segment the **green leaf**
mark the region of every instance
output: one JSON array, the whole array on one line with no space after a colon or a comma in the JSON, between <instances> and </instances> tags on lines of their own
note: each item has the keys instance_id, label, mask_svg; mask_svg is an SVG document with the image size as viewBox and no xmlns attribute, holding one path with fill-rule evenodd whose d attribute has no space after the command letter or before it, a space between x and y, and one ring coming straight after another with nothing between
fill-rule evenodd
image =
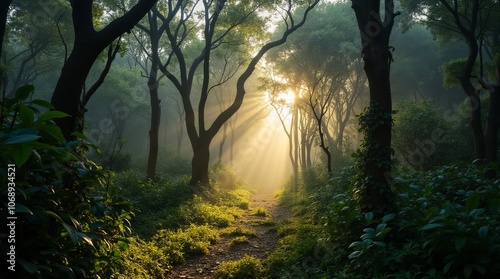
<instances>
[{"instance_id":1,"label":"green leaf","mask_svg":"<svg viewBox=\"0 0 500 279\"><path fill-rule=\"evenodd\" d=\"M41 122L50 120L58 118L62 118L67 117L70 115L60 111L51 111L41 114L35 122Z\"/></svg>"},{"instance_id":2,"label":"green leaf","mask_svg":"<svg viewBox=\"0 0 500 279\"><path fill-rule=\"evenodd\" d=\"M488 233L489 229L489 227L487 226L483 226L479 228L478 233L479 237L484 240L486 237Z\"/></svg>"},{"instance_id":3,"label":"green leaf","mask_svg":"<svg viewBox=\"0 0 500 279\"><path fill-rule=\"evenodd\" d=\"M20 264L28 273L33 274L37 271L37 269L36 265L32 263L27 261L20 258L16 258L16 262Z\"/></svg>"},{"instance_id":4,"label":"green leaf","mask_svg":"<svg viewBox=\"0 0 500 279\"><path fill-rule=\"evenodd\" d=\"M480 202L480 197L479 193L475 192L469 196L466 201L466 208L469 212L478 207Z\"/></svg>"},{"instance_id":5,"label":"green leaf","mask_svg":"<svg viewBox=\"0 0 500 279\"><path fill-rule=\"evenodd\" d=\"M376 231L377 234L383 231L387 226L387 224L386 223L382 223L377 226Z\"/></svg>"},{"instance_id":6,"label":"green leaf","mask_svg":"<svg viewBox=\"0 0 500 279\"><path fill-rule=\"evenodd\" d=\"M11 155L18 166L20 167L26 163L26 162L29 158L32 152L33 148L31 145L27 144L15 144L11 153Z\"/></svg>"},{"instance_id":7,"label":"green leaf","mask_svg":"<svg viewBox=\"0 0 500 279\"><path fill-rule=\"evenodd\" d=\"M25 104L21 104L20 107L19 113L20 119L23 124L30 125L34 122L34 114L32 110L24 105Z\"/></svg>"},{"instance_id":8,"label":"green leaf","mask_svg":"<svg viewBox=\"0 0 500 279\"><path fill-rule=\"evenodd\" d=\"M76 230L72 227L66 223L62 222L63 226L68 234L68 235L75 246L78 242L78 235Z\"/></svg>"},{"instance_id":9,"label":"green leaf","mask_svg":"<svg viewBox=\"0 0 500 279\"><path fill-rule=\"evenodd\" d=\"M364 252L360 251L355 251L348 256L349 259L353 259L358 257Z\"/></svg>"},{"instance_id":10,"label":"green leaf","mask_svg":"<svg viewBox=\"0 0 500 279\"><path fill-rule=\"evenodd\" d=\"M34 100L30 103L49 109L54 109L54 106L50 103L46 101L42 100L40 100L36 99L38 100Z\"/></svg>"},{"instance_id":11,"label":"green leaf","mask_svg":"<svg viewBox=\"0 0 500 279\"><path fill-rule=\"evenodd\" d=\"M363 245L363 243L358 241L356 241L352 243L349 245L349 248L358 247L362 247Z\"/></svg>"},{"instance_id":12,"label":"green leaf","mask_svg":"<svg viewBox=\"0 0 500 279\"><path fill-rule=\"evenodd\" d=\"M443 227L443 225L441 224L430 223L432 224L428 224L424 226L420 229L421 231L428 230L436 228Z\"/></svg>"},{"instance_id":13,"label":"green leaf","mask_svg":"<svg viewBox=\"0 0 500 279\"><path fill-rule=\"evenodd\" d=\"M443 271L444 273L448 273L448 272L451 268L453 264L453 261L450 262L449 262L443 267Z\"/></svg>"},{"instance_id":14,"label":"green leaf","mask_svg":"<svg viewBox=\"0 0 500 279\"><path fill-rule=\"evenodd\" d=\"M61 217L57 214L52 211L47 211L49 210L43 212L45 213L45 214L54 218L58 221L61 222L63 222Z\"/></svg>"},{"instance_id":15,"label":"green leaf","mask_svg":"<svg viewBox=\"0 0 500 279\"><path fill-rule=\"evenodd\" d=\"M64 137L59 127L54 125L44 125L37 128L45 132L51 136L58 141L64 141Z\"/></svg>"},{"instance_id":16,"label":"green leaf","mask_svg":"<svg viewBox=\"0 0 500 279\"><path fill-rule=\"evenodd\" d=\"M448 216L455 215L457 214L456 208L451 204L449 203L447 204L446 205L444 211Z\"/></svg>"},{"instance_id":17,"label":"green leaf","mask_svg":"<svg viewBox=\"0 0 500 279\"><path fill-rule=\"evenodd\" d=\"M6 140L1 143L5 145L10 144L14 144L38 140L41 137L37 134L38 132L37 131L33 129L23 128L24 129L17 130L9 134L8 135Z\"/></svg>"},{"instance_id":18,"label":"green leaf","mask_svg":"<svg viewBox=\"0 0 500 279\"><path fill-rule=\"evenodd\" d=\"M386 223L391 220L395 218L394 217L397 215L394 213L390 213L392 214L386 214L382 219L382 223Z\"/></svg>"},{"instance_id":19,"label":"green leaf","mask_svg":"<svg viewBox=\"0 0 500 279\"><path fill-rule=\"evenodd\" d=\"M458 252L462 251L462 250L465 245L467 241L467 238L461 238L455 241L455 247Z\"/></svg>"},{"instance_id":20,"label":"green leaf","mask_svg":"<svg viewBox=\"0 0 500 279\"><path fill-rule=\"evenodd\" d=\"M484 208L476 208L478 209L473 209L469 214L470 217L477 217L486 211L485 210Z\"/></svg>"},{"instance_id":21,"label":"green leaf","mask_svg":"<svg viewBox=\"0 0 500 279\"><path fill-rule=\"evenodd\" d=\"M374 214L373 212L369 212L365 214L365 220L369 221L373 220Z\"/></svg>"},{"instance_id":22,"label":"green leaf","mask_svg":"<svg viewBox=\"0 0 500 279\"><path fill-rule=\"evenodd\" d=\"M31 215L33 214L31 210L27 207L24 205L20 203L16 203L15 208L15 212L22 213L27 213Z\"/></svg>"},{"instance_id":23,"label":"green leaf","mask_svg":"<svg viewBox=\"0 0 500 279\"><path fill-rule=\"evenodd\" d=\"M79 238L84 240L86 243L95 248L91 238L85 234L80 232L77 233Z\"/></svg>"},{"instance_id":24,"label":"green leaf","mask_svg":"<svg viewBox=\"0 0 500 279\"><path fill-rule=\"evenodd\" d=\"M26 84L28 85L24 85L17 89L15 95L15 99L22 101L28 98L34 91L34 86L32 85Z\"/></svg>"}]
</instances>

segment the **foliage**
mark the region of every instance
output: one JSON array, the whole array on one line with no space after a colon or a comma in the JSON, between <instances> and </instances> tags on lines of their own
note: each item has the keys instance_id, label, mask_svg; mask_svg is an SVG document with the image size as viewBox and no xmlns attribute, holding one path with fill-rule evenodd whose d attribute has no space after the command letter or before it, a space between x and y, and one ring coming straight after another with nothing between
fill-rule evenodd
<instances>
[{"instance_id":1,"label":"foliage","mask_svg":"<svg viewBox=\"0 0 500 279\"><path fill-rule=\"evenodd\" d=\"M400 191L399 195L400 211L396 214L389 214L378 220L373 220L370 214L365 215L367 222L360 241L353 241L351 246L355 251L349 256L352 260L350 267L355 274L364 274L372 277L381 276L402 278L496 278L500 273L500 266L497 262L500 258L499 218L500 204L500 182L482 179L483 170L459 165L448 165L423 174L417 172L399 176L394 182ZM385 241L389 237L391 242Z\"/></svg>"},{"instance_id":2,"label":"foliage","mask_svg":"<svg viewBox=\"0 0 500 279\"><path fill-rule=\"evenodd\" d=\"M215 273L216 278L221 279L256 279L263 278L264 272L264 268L261 262L257 259L248 255L236 261L231 261L223 262L218 268Z\"/></svg>"},{"instance_id":3,"label":"foliage","mask_svg":"<svg viewBox=\"0 0 500 279\"><path fill-rule=\"evenodd\" d=\"M240 227L234 228L229 227L242 213L241 207L249 204L248 198L249 192L241 188L241 181L235 184L227 183L222 179L221 183L226 189L220 187L218 181L213 181L211 196L213 202L208 201L195 194L187 176L160 176L154 181L149 180L141 173L135 170L129 170L117 174L113 180L116 186L120 188L125 196L129 197L136 206L138 212L136 218L132 221L133 231L138 234L132 239L129 251L125 253L124 269L114 275L119 278L165 278L173 265L184 262L187 256L206 254L210 246L217 241L220 235L229 235L249 237L256 234ZM240 181L228 167L218 166L211 170L216 178L226 178L230 181Z\"/></svg>"},{"instance_id":4,"label":"foliage","mask_svg":"<svg viewBox=\"0 0 500 279\"><path fill-rule=\"evenodd\" d=\"M447 87L453 87L460 86L460 81L459 79L462 75L467 62L467 58L458 58L446 62L439 68L443 76L443 84ZM476 76L480 76L479 70L479 66L480 68L479 62L475 63L473 68L472 75Z\"/></svg>"},{"instance_id":5,"label":"foliage","mask_svg":"<svg viewBox=\"0 0 500 279\"><path fill-rule=\"evenodd\" d=\"M160 230L154 235L150 241L145 241L137 237L132 239L129 250L124 255L125 259L123 272L114 275L118 278L142 278L146 279L153 278L164 278L173 265L181 263L185 261L185 257L189 255L197 255L206 254L210 245L216 242L219 236L218 231L205 225L199 226L193 224L183 229L173 230Z\"/></svg>"},{"instance_id":6,"label":"foliage","mask_svg":"<svg viewBox=\"0 0 500 279\"><path fill-rule=\"evenodd\" d=\"M269 216L269 213L267 213L266 209L262 207L257 207L259 208L254 209L254 213L252 215L256 216L265 217Z\"/></svg>"},{"instance_id":7,"label":"foliage","mask_svg":"<svg viewBox=\"0 0 500 279\"><path fill-rule=\"evenodd\" d=\"M247 236L238 236L230 240L230 246L236 246L240 244L245 244L249 243L249 240Z\"/></svg>"},{"instance_id":8,"label":"foliage","mask_svg":"<svg viewBox=\"0 0 500 279\"><path fill-rule=\"evenodd\" d=\"M112 148L106 148L97 154L94 154L94 161L108 170L119 172L127 170L131 168L132 156L130 152L122 152L122 149L126 141L118 137L114 141Z\"/></svg>"},{"instance_id":9,"label":"foliage","mask_svg":"<svg viewBox=\"0 0 500 279\"><path fill-rule=\"evenodd\" d=\"M458 115L451 117L446 117L444 109L435 107L431 101L425 101L420 103L410 102L400 102L397 106L398 113L395 115L395 119L393 131L393 144L398 161L405 165L409 165L416 168L429 169L434 166L443 165L453 161L468 160L472 158L466 156L471 152L464 152L468 146L459 145L461 141L466 142L470 138L468 130L466 134L461 131L465 129L464 123L455 123L461 120ZM463 152L455 152L458 149Z\"/></svg>"},{"instance_id":10,"label":"foliage","mask_svg":"<svg viewBox=\"0 0 500 279\"><path fill-rule=\"evenodd\" d=\"M439 167L426 172L414 170L393 176L391 183L396 191L396 200L398 211L379 216L371 212L360 215L350 180L356 169L351 167L334 172L329 182L315 190L308 202L298 194L287 197L287 205L304 207L303 213L312 211L321 213L297 215L298 220L282 222L277 228L281 238L279 247L266 259L267 275L271 278L466 278L497 278L500 274L500 233L500 180L490 180L483 178L484 169L467 165L452 164Z\"/></svg>"},{"instance_id":11,"label":"foliage","mask_svg":"<svg viewBox=\"0 0 500 279\"><path fill-rule=\"evenodd\" d=\"M390 211L394 206L394 195L388 183L376 179L375 175L377 171L390 170L393 164L392 157L393 153L393 149L387 150L391 147L383 147L381 142L377 142L374 138L375 133L380 127L385 126L392 127L393 121L392 115L396 112L384 112L381 106L377 103L371 102L359 116L358 122L360 127L358 131L364 133L364 138L361 143L360 148L354 155L357 169L355 176L353 179L354 187L354 194L362 212L377 211ZM375 192L387 202L376 207L372 198Z\"/></svg>"},{"instance_id":12,"label":"foliage","mask_svg":"<svg viewBox=\"0 0 500 279\"><path fill-rule=\"evenodd\" d=\"M53 119L67 116L63 112L50 110L54 108L43 100L30 100L35 88L29 84L18 89L13 99L3 98L1 106L1 130L0 137L2 172L2 184L7 185L6 164L15 164L15 179L11 177L8 181L15 183L16 223L16 230L23 233L16 234L16 262L22 267L17 271L22 278L68 278L101 276L107 278L120 267L123 260L122 253L127 247L126 235L130 232L129 221L133 215L132 205L120 196L116 188L109 184L106 173L83 155L90 147L83 139L71 142L65 141L59 128L53 123ZM7 187L2 192L2 200L7 201ZM7 202L1 212L7 212Z\"/></svg>"},{"instance_id":13,"label":"foliage","mask_svg":"<svg viewBox=\"0 0 500 279\"><path fill-rule=\"evenodd\" d=\"M254 237L256 236L255 232L252 231L244 228L240 226L236 226L238 227L230 227L220 230L220 234L222 235L239 236L249 236Z\"/></svg>"},{"instance_id":14,"label":"foliage","mask_svg":"<svg viewBox=\"0 0 500 279\"><path fill-rule=\"evenodd\" d=\"M241 212L239 209L235 209L225 206L212 205L211 203L202 202L202 198L196 195L194 198L181 206L179 210L180 214L184 218L183 222L187 224L210 224L220 228L228 227L233 221L234 223L235 217L241 216Z\"/></svg>"}]
</instances>

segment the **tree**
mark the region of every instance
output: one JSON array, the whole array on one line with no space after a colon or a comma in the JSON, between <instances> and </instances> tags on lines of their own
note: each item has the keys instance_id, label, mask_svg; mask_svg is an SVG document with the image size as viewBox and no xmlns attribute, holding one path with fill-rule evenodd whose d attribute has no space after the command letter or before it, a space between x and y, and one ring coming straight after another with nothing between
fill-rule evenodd
<instances>
[{"instance_id":1,"label":"tree","mask_svg":"<svg viewBox=\"0 0 500 279\"><path fill-rule=\"evenodd\" d=\"M122 16L113 20L107 25L99 31L95 30L95 25L93 19L93 0L71 1L74 36L73 48L68 58L63 67L58 81L52 96L51 101L56 110L63 111L71 116L61 119L56 122L61 129L66 139L73 139L72 133L76 131L82 131L83 127L82 125L85 109L82 105L82 97L86 79L93 64L104 49L126 32L129 32L134 26L151 8L156 2L156 0L141 0L127 12Z\"/></svg>"},{"instance_id":2,"label":"tree","mask_svg":"<svg viewBox=\"0 0 500 279\"><path fill-rule=\"evenodd\" d=\"M462 0L417 1L409 0L401 1L417 22L423 22L437 38L444 42L460 39L465 43L468 49L468 53L465 59L451 61L443 65L445 79L456 79L469 100L470 108L470 125L474 140L475 157L480 161L496 161L497 148L498 119L500 103L498 92L495 88L494 83L488 84L484 82L483 71L484 64L483 57L483 52L487 53L492 61L499 53L498 46L499 26L497 19L500 12L498 1ZM480 90L474 85L474 79L478 79L479 83L490 91L490 102L487 122L485 131L482 123ZM498 73L498 61L493 63L496 68ZM495 80L500 80L500 77L496 74Z\"/></svg>"},{"instance_id":3,"label":"tree","mask_svg":"<svg viewBox=\"0 0 500 279\"><path fill-rule=\"evenodd\" d=\"M21 2L16 1L10 6L10 10L8 14L8 21L5 44L3 45L2 64L2 69L3 81L1 85L6 96L10 97L14 96L15 91L23 84L31 84L50 72L54 72L61 66L64 61L64 49L60 46L65 44L64 37L68 35L67 29L71 24L68 14L70 8L64 2L58 1L49 4L39 1L35 3Z\"/></svg>"},{"instance_id":4,"label":"tree","mask_svg":"<svg viewBox=\"0 0 500 279\"><path fill-rule=\"evenodd\" d=\"M141 56L146 54L150 63L150 68L143 66L144 71L148 74L148 80L147 82L149 90L151 111L151 120L149 134L149 148L147 168L147 177L154 180L156 173L156 167L159 148L159 133L161 114L161 109L158 91L160 80L163 76L159 71L161 60L161 56L164 55L161 51L160 41L167 27L181 7L183 1L179 1L173 6L170 4L167 17L163 17L155 4L153 8L147 15L147 24L138 23L137 25L141 31L147 34L148 41L147 46L136 37L143 52L135 59L139 61Z\"/></svg>"},{"instance_id":5,"label":"tree","mask_svg":"<svg viewBox=\"0 0 500 279\"><path fill-rule=\"evenodd\" d=\"M166 33L173 51L171 58L175 56L178 76L169 68L163 66L159 68L174 85L181 96L186 115L186 129L193 151L191 184L209 185L208 169L210 156L209 148L212 140L228 119L236 113L242 104L246 92L245 84L266 52L286 42L288 36L303 25L309 12L320 0L307 1L307 7L301 19L297 21L291 14L296 4L292 0L271 2L267 1L237 2L223 0L215 1L201 1L200 19L193 18L195 23L199 19L203 39L199 54L189 64L185 52L185 36L194 30L190 28L193 13L187 13L182 9L177 19L177 24L168 26ZM255 53L253 57L242 66L242 72L237 77L234 100L226 109L216 116L211 125L207 125L207 121L205 113L206 105L211 90L226 81L227 72L214 82L211 78L210 72L214 50L218 48L247 47L243 42L258 42L259 38L264 32L264 20L256 13L258 9L275 4L283 4L287 6L277 9L283 11L281 15L286 22L286 27L280 38L263 44ZM195 75L198 71L201 72L201 85L198 103L198 110L196 114L191 98Z\"/></svg>"},{"instance_id":6,"label":"tree","mask_svg":"<svg viewBox=\"0 0 500 279\"><path fill-rule=\"evenodd\" d=\"M358 153L358 163L361 172L356 183L357 190L361 206L363 211L377 211L379 214L394 207L394 198L387 177L391 170L391 152L392 104L390 80L390 67L392 60L392 55L389 40L394 23L394 18L401 13L394 11L394 0L384 0L384 12L382 16L380 0L352 0L352 7L355 13L362 42L362 55L364 62L364 68L369 84L370 104L360 119L361 129L366 133L362 151Z\"/></svg>"},{"instance_id":7,"label":"tree","mask_svg":"<svg viewBox=\"0 0 500 279\"><path fill-rule=\"evenodd\" d=\"M12 1L13 0L5 0L0 3L0 58L2 57L2 53L4 37L6 29L6 26L9 8ZM1 74L0 77L2 76Z\"/></svg>"},{"instance_id":8,"label":"tree","mask_svg":"<svg viewBox=\"0 0 500 279\"><path fill-rule=\"evenodd\" d=\"M342 157L342 141L346 127L355 103L363 89L365 83L359 72L359 61L353 35L357 27L348 12L350 8L347 3L329 3L318 6L313 12L306 25L290 38L282 50L270 52L269 58L276 70L277 75L293 87L302 88L302 105L299 119L301 136L301 162L307 161L309 146L308 136L315 135L326 156L327 171L331 171L332 159ZM312 126L305 124L310 120L316 125ZM308 163L302 163L303 167Z\"/></svg>"}]
</instances>

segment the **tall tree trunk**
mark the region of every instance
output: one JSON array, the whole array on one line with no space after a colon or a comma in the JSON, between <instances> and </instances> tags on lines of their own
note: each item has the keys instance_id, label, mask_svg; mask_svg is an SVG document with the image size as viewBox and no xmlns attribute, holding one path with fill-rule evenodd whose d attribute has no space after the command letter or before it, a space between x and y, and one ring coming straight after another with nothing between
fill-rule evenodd
<instances>
[{"instance_id":1,"label":"tall tree trunk","mask_svg":"<svg viewBox=\"0 0 500 279\"><path fill-rule=\"evenodd\" d=\"M158 18L155 12L148 12L149 29L148 31L151 45L151 64L148 81L148 87L150 92L151 124L149 132L149 149L147 171L147 177L151 179L155 179L156 173L157 161L159 149L159 134L161 118L161 109L159 96L158 93L159 82L158 77L158 73L160 65L159 48L159 42L162 35L163 31L158 28L157 20ZM154 10L156 11L156 6Z\"/></svg>"},{"instance_id":2,"label":"tall tree trunk","mask_svg":"<svg viewBox=\"0 0 500 279\"><path fill-rule=\"evenodd\" d=\"M191 185L195 185L203 187L203 188L210 187L208 171L209 162L210 154L210 141L205 139L200 138L195 146L193 151L192 166L192 170Z\"/></svg>"},{"instance_id":3,"label":"tall tree trunk","mask_svg":"<svg viewBox=\"0 0 500 279\"><path fill-rule=\"evenodd\" d=\"M158 93L157 68L157 63L153 62L151 68L148 85L150 92L151 118L151 124L149 134L149 149L147 171L147 177L151 179L155 179L156 172L157 160L159 148L159 133L161 114L161 108Z\"/></svg>"},{"instance_id":4,"label":"tall tree trunk","mask_svg":"<svg viewBox=\"0 0 500 279\"><path fill-rule=\"evenodd\" d=\"M3 67L1 64L2 55L4 38L6 29L6 25L7 21L9 8L12 1L13 0L3 0L0 5L0 90L4 91L4 74Z\"/></svg>"},{"instance_id":5,"label":"tall tree trunk","mask_svg":"<svg viewBox=\"0 0 500 279\"><path fill-rule=\"evenodd\" d=\"M488 84L481 77L479 80L483 87L489 90L490 96L486 127L485 144L485 156L486 161L496 163L498 150L498 136L500 112L500 65L498 61L495 66L496 78L496 82ZM492 38L493 43L492 46L493 52L496 56L500 51L500 44L499 40L500 32L500 27L497 26L493 31ZM489 168L486 173L486 178L495 178L497 175L495 168Z\"/></svg>"},{"instance_id":6,"label":"tall tree trunk","mask_svg":"<svg viewBox=\"0 0 500 279\"><path fill-rule=\"evenodd\" d=\"M386 174L391 172L391 138L392 116L392 105L390 81L390 66L392 59L392 55L390 51L389 40L394 22L394 17L400 13L394 13L394 4L392 0L385 0L385 11L383 20L380 13L380 0L352 0L352 7L355 12L362 40L363 48L362 52L364 63L364 69L368 79L370 95L370 113L375 113L370 120L375 123L366 123L367 127L365 137L365 152L360 165L363 178L357 183L362 184L359 188L360 194L360 205L363 212L374 211L380 214L394 208L393 194L388 181L386 181Z\"/></svg>"}]
</instances>

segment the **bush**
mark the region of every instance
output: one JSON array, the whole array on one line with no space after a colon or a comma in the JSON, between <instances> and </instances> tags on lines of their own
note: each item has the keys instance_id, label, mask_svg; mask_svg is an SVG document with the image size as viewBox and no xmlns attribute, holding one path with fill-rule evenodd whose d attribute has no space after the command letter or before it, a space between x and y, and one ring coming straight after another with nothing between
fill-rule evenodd
<instances>
[{"instance_id":1,"label":"bush","mask_svg":"<svg viewBox=\"0 0 500 279\"><path fill-rule=\"evenodd\" d=\"M230 261L221 263L217 269L215 273L216 278L221 279L258 279L263 278L264 273L264 269L262 263L257 259L248 255L237 261Z\"/></svg>"},{"instance_id":2,"label":"bush","mask_svg":"<svg viewBox=\"0 0 500 279\"><path fill-rule=\"evenodd\" d=\"M396 151L396 155L399 161L405 164L418 168L427 170L435 166L448 164L449 162L462 160L471 161L472 150L473 146L471 140L470 132L466 131L465 122L456 116L453 118L446 118L444 109L436 108L431 101L425 101L420 103L410 102L400 102L397 106L398 113L394 116L393 139L393 146ZM469 144L469 145L462 144L463 141ZM458 122L462 122L461 126Z\"/></svg>"},{"instance_id":3,"label":"bush","mask_svg":"<svg viewBox=\"0 0 500 279\"><path fill-rule=\"evenodd\" d=\"M130 232L129 221L133 215L132 206L128 201L119 196L116 188L108 182L111 176L84 156L90 146L80 137L77 141L66 142L59 128L53 123L53 119L67 117L65 113L54 111L52 105L44 101L31 99L34 88L28 85L20 88L12 99L6 98L2 99L0 144L1 162L1 180L3 185L10 185L1 192L2 200L15 197L16 232L16 262L20 265L16 270L18 278L51 278L99 277L107 278L122 265L122 253L127 247L126 235ZM10 175L7 179L7 165L15 167L15 177ZM10 209L8 204L4 203L2 212L6 213Z\"/></svg>"},{"instance_id":4,"label":"bush","mask_svg":"<svg viewBox=\"0 0 500 279\"><path fill-rule=\"evenodd\" d=\"M413 173L398 177L395 181L396 188L402 189L400 196L400 210L393 220L369 220L360 241L350 244L356 251L352 254L354 270L359 274L381 275L386 274L407 274L420 278L497 278L500 274L500 181L482 179L483 170L468 166L450 165L425 173ZM385 241L384 236L389 236L396 239ZM373 266L381 267L374 270Z\"/></svg>"}]
</instances>

